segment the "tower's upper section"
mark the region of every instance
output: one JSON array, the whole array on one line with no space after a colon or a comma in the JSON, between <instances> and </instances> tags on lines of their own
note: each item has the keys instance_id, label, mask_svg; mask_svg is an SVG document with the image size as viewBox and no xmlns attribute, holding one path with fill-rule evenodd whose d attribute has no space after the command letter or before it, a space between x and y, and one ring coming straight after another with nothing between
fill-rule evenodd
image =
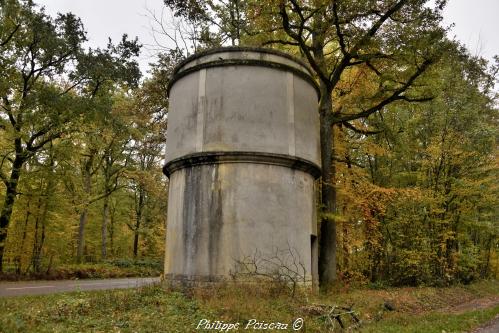
<instances>
[{"instance_id":1,"label":"tower's upper section","mask_svg":"<svg viewBox=\"0 0 499 333\"><path fill-rule=\"evenodd\" d=\"M166 163L193 155L230 152L253 153L269 156L275 155L285 158L304 160L320 166L319 131L319 122L317 108L317 87L307 66L300 61L286 54L269 49L245 48L218 48L197 54L185 60L177 67L169 88L170 104L168 124Z\"/></svg>"}]
</instances>

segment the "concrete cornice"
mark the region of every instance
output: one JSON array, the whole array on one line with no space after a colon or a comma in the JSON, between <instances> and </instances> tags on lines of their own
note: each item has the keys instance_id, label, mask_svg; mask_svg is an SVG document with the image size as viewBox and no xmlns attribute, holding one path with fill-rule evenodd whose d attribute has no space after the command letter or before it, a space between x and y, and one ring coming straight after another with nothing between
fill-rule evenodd
<instances>
[{"instance_id":1,"label":"concrete cornice","mask_svg":"<svg viewBox=\"0 0 499 333\"><path fill-rule=\"evenodd\" d=\"M229 47L223 47L208 49L194 54L188 57L179 63L175 68L173 72L174 75L181 71L186 64L203 57L219 53L232 52L237 52L242 53L247 52L269 54L279 56L293 61L305 68L312 77L313 73L309 66L304 62L298 58L291 55L282 51L270 48L254 47L247 47L231 46Z\"/></svg>"},{"instance_id":2,"label":"concrete cornice","mask_svg":"<svg viewBox=\"0 0 499 333\"><path fill-rule=\"evenodd\" d=\"M316 179L320 177L321 173L321 169L317 164L299 157L281 154L268 153L258 152L233 151L229 152L203 152L186 155L168 162L163 168L163 173L168 177L176 171L184 168L201 165L228 163L243 163L262 164L282 166L308 173Z\"/></svg>"},{"instance_id":3,"label":"concrete cornice","mask_svg":"<svg viewBox=\"0 0 499 333\"><path fill-rule=\"evenodd\" d=\"M179 79L202 69L227 66L254 66L271 68L294 73L306 81L314 87L318 99L320 96L320 91L316 81L314 79L311 71L307 65L300 60L288 54L273 49L241 47L225 47L213 49L198 53L189 57L180 63L175 69L172 78L168 84L167 91L168 96L172 87Z\"/></svg>"}]
</instances>

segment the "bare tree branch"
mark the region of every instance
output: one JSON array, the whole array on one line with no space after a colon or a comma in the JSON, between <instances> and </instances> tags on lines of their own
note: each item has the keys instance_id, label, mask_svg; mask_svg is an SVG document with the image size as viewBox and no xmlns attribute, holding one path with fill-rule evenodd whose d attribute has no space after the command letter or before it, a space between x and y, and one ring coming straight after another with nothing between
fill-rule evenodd
<instances>
[{"instance_id":1,"label":"bare tree branch","mask_svg":"<svg viewBox=\"0 0 499 333\"><path fill-rule=\"evenodd\" d=\"M22 26L19 24L17 24L11 32L6 38L5 40L0 43L0 47L4 47L5 45L9 43L9 41L13 38L15 34L19 29Z\"/></svg>"},{"instance_id":2,"label":"bare tree branch","mask_svg":"<svg viewBox=\"0 0 499 333\"><path fill-rule=\"evenodd\" d=\"M289 17L287 13L285 4L283 1L280 5L280 9L279 12L282 19L284 29L287 34L299 44L300 48L304 54L310 64L321 80L329 85L330 80L324 71L320 68L312 54L312 47L309 46L303 38L303 36L293 31L290 25Z\"/></svg>"},{"instance_id":3,"label":"bare tree branch","mask_svg":"<svg viewBox=\"0 0 499 333\"><path fill-rule=\"evenodd\" d=\"M347 121L341 123L343 124L343 125L356 133L366 135L374 135L383 132L382 130L374 131L365 130L357 128L353 125L351 124Z\"/></svg>"},{"instance_id":4,"label":"bare tree branch","mask_svg":"<svg viewBox=\"0 0 499 333\"><path fill-rule=\"evenodd\" d=\"M383 100L374 106L368 109L358 113L352 114L344 114L339 117L338 122L344 123L345 122L356 119L366 117L380 110L387 105L397 100L401 100L417 102L422 102L427 101L432 99L432 97L415 98L411 98L407 96L402 95L413 83L418 77L426 71L426 70L434 61L427 59L423 63L416 71L407 81L407 82L397 89L387 98Z\"/></svg>"}]
</instances>

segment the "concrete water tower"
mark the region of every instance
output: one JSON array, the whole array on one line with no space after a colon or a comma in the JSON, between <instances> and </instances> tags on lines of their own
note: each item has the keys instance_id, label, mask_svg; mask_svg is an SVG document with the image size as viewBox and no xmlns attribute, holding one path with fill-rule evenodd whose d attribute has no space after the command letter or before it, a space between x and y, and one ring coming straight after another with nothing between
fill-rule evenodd
<instances>
[{"instance_id":1,"label":"concrete water tower","mask_svg":"<svg viewBox=\"0 0 499 333\"><path fill-rule=\"evenodd\" d=\"M289 55L269 49L237 47L214 49L189 57L176 68L169 90L170 102L165 173L169 178L169 194L165 266L165 275L168 280L186 282L217 281L229 278L238 268L238 263L257 254L260 258L269 259L278 253L294 253L287 260L295 260L303 267L307 281L317 280L317 237L314 181L320 174L319 123L317 108L318 90L307 66Z\"/></svg>"}]
</instances>

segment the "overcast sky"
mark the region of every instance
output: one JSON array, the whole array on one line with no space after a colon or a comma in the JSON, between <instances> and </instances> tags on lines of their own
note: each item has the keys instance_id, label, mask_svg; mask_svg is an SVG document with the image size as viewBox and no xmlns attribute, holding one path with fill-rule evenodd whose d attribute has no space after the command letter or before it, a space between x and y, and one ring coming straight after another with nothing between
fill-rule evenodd
<instances>
[{"instance_id":1,"label":"overcast sky","mask_svg":"<svg viewBox=\"0 0 499 333\"><path fill-rule=\"evenodd\" d=\"M58 12L72 12L81 18L88 33L89 45L93 47L104 47L107 43L107 38L110 37L117 42L125 32L132 37L138 36L140 41L146 47L140 59L141 68L144 72L148 67L148 63L155 60L151 57L152 52L147 52L147 45L155 45L151 30L151 20L148 11L152 11L161 14L163 0L35 0L35 2L45 7L49 14L54 15ZM499 53L499 0L450 0L444 13L445 25L455 24L451 34L467 45L472 54L482 56L490 60Z\"/></svg>"}]
</instances>

